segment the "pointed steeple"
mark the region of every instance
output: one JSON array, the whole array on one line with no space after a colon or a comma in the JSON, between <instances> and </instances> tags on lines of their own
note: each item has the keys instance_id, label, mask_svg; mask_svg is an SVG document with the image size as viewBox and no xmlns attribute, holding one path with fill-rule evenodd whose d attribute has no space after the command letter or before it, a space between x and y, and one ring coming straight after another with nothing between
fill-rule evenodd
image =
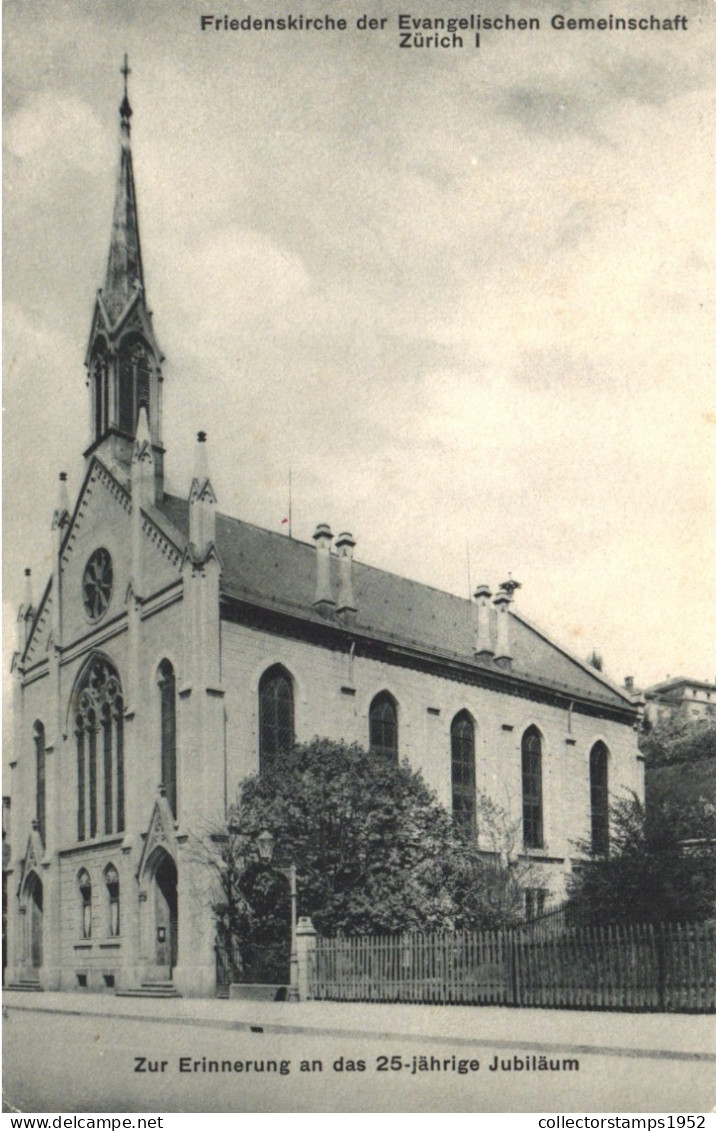
<instances>
[{"instance_id":1,"label":"pointed steeple","mask_svg":"<svg viewBox=\"0 0 716 1131\"><path fill-rule=\"evenodd\" d=\"M85 361L90 399L91 441L84 454L87 459L99 456L122 481L129 484L141 405L145 408L143 426L148 433L155 478L155 498L160 499L163 491L162 396L162 355L153 330L151 313L147 305L142 263L137 206L130 142L132 109L128 98L127 79L130 71L126 55L121 70L124 80L124 94L119 108L120 126L120 156L105 284L97 295Z\"/></svg>"},{"instance_id":2,"label":"pointed steeple","mask_svg":"<svg viewBox=\"0 0 716 1131\"><path fill-rule=\"evenodd\" d=\"M130 141L132 111L128 96L127 80L130 73L126 54L121 72L124 77L124 96L119 108L121 144L120 163L115 198L111 237L105 285L102 294L103 302L111 321L115 322L137 289L144 287L137 207Z\"/></svg>"}]
</instances>

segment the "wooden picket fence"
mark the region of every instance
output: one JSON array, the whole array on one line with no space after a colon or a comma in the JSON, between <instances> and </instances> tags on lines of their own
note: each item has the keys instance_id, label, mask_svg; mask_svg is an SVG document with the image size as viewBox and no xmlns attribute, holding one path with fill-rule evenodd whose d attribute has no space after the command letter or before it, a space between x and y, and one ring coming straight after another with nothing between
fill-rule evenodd
<instances>
[{"instance_id":1,"label":"wooden picket fence","mask_svg":"<svg viewBox=\"0 0 716 1131\"><path fill-rule=\"evenodd\" d=\"M532 931L526 927L494 931L369 936L348 938L318 938L309 966L310 991L313 999L372 1002L416 1002L623 1010L639 1010L716 1013L716 923L671 925L611 925Z\"/></svg>"}]
</instances>

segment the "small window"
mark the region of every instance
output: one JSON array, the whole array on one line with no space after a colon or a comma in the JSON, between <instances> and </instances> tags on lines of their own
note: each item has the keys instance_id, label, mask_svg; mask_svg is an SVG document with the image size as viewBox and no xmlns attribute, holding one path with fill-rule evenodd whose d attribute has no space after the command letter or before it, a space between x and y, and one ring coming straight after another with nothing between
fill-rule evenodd
<instances>
[{"instance_id":1,"label":"small window","mask_svg":"<svg viewBox=\"0 0 716 1131\"><path fill-rule=\"evenodd\" d=\"M118 937L120 933L120 885L118 872L113 865L108 865L104 874L108 905L108 933L110 937Z\"/></svg>"},{"instance_id":2,"label":"small window","mask_svg":"<svg viewBox=\"0 0 716 1131\"><path fill-rule=\"evenodd\" d=\"M92 888L90 876L86 869L83 869L79 872L77 880L80 898L80 931L82 939L90 939L92 931Z\"/></svg>"},{"instance_id":3,"label":"small window","mask_svg":"<svg viewBox=\"0 0 716 1131\"><path fill-rule=\"evenodd\" d=\"M388 692L382 692L373 699L370 706L369 717L369 742L370 752L379 756L387 761L397 764L398 760L398 723L396 702Z\"/></svg>"}]
</instances>

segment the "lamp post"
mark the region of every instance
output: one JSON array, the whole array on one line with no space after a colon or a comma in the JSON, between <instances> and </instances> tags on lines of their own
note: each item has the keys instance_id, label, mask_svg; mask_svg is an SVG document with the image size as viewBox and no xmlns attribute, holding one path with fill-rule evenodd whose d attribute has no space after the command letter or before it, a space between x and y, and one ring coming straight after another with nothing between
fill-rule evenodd
<instances>
[{"instance_id":1,"label":"lamp post","mask_svg":"<svg viewBox=\"0 0 716 1131\"><path fill-rule=\"evenodd\" d=\"M287 1001L295 1002L299 1000L298 989L298 960L296 935L297 915L297 884L296 867L293 863L286 867L274 866L274 870L284 875L289 880L290 896L290 981ZM275 838L268 830L264 830L256 839L256 844L259 858L265 865L271 865L275 844Z\"/></svg>"}]
</instances>

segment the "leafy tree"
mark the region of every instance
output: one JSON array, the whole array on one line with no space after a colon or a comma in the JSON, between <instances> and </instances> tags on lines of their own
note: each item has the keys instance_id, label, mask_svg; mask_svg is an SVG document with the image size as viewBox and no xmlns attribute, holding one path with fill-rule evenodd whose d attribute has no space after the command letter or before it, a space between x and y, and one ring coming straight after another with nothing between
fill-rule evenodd
<instances>
[{"instance_id":1,"label":"leafy tree","mask_svg":"<svg viewBox=\"0 0 716 1131\"><path fill-rule=\"evenodd\" d=\"M297 869L299 913L310 915L321 934L362 934L502 925L519 917L522 904L521 886L525 879L514 851L515 831L504 812L487 799L479 799L478 820L487 851L480 852L473 837L464 836L420 775L405 762L397 766L354 745L316 739L286 753L275 767L243 781L225 827L208 839L208 853L218 881L214 909L220 932L239 940L276 926L269 908L276 881L276 868L294 861ZM262 867L249 859L256 837L267 828L275 838L274 865Z\"/></svg>"},{"instance_id":2,"label":"leafy tree","mask_svg":"<svg viewBox=\"0 0 716 1131\"><path fill-rule=\"evenodd\" d=\"M572 877L569 893L570 901L581 906L595 922L688 922L712 918L716 912L716 806L702 798L692 806L690 815L674 803L653 808L649 812L634 794L630 799L621 799L612 806L610 849L608 858L595 856ZM686 825L701 832L702 842L685 846L678 831ZM580 850L588 856L591 851L587 844L580 844Z\"/></svg>"},{"instance_id":3,"label":"leafy tree","mask_svg":"<svg viewBox=\"0 0 716 1131\"><path fill-rule=\"evenodd\" d=\"M650 725L644 724L639 741L640 748L645 757L648 768L674 763L691 762L716 759L716 718L693 719L683 711L665 717Z\"/></svg>"}]
</instances>

